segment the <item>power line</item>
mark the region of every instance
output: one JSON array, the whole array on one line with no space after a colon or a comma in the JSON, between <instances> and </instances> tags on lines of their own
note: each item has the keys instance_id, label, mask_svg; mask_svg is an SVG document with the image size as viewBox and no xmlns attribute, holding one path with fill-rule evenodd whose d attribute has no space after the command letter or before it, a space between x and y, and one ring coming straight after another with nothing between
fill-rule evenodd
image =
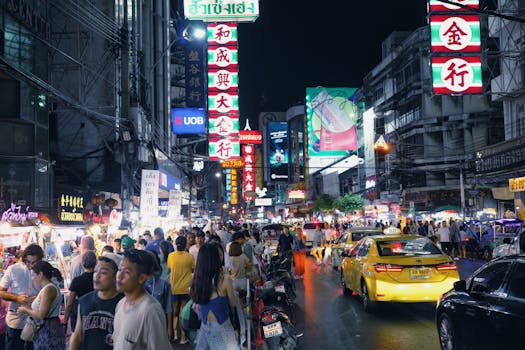
<instances>
[{"instance_id":1,"label":"power line","mask_svg":"<svg viewBox=\"0 0 525 350\"><path fill-rule=\"evenodd\" d=\"M475 13L486 15L497 17L504 19L521 23L525 23L525 19L518 17L499 13L493 10L479 9L477 9L467 5L461 4L460 3L448 0L437 0L440 2L456 6Z\"/></svg>"}]
</instances>

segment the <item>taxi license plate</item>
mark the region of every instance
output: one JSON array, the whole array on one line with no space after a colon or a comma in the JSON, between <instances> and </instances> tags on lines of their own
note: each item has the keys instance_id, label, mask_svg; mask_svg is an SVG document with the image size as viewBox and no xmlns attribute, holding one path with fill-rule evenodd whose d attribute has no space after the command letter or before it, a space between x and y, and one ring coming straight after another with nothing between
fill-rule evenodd
<instances>
[{"instance_id":1,"label":"taxi license plate","mask_svg":"<svg viewBox=\"0 0 525 350\"><path fill-rule=\"evenodd\" d=\"M280 321L264 326L263 327L264 338L270 338L276 336L280 336L283 332L282 326Z\"/></svg>"},{"instance_id":2,"label":"taxi license plate","mask_svg":"<svg viewBox=\"0 0 525 350\"><path fill-rule=\"evenodd\" d=\"M426 279L430 278L430 269L428 268L414 268L410 270L410 278L413 279Z\"/></svg>"},{"instance_id":3,"label":"taxi license plate","mask_svg":"<svg viewBox=\"0 0 525 350\"><path fill-rule=\"evenodd\" d=\"M275 286L274 291L275 289L275 292L285 293L285 289L284 285L279 285Z\"/></svg>"}]
</instances>

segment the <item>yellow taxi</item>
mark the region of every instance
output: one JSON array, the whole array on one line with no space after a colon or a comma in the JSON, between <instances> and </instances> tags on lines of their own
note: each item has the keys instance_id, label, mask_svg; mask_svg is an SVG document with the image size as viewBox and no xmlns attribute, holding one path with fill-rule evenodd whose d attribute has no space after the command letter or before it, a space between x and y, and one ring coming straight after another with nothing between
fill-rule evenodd
<instances>
[{"instance_id":1,"label":"yellow taxi","mask_svg":"<svg viewBox=\"0 0 525 350\"><path fill-rule=\"evenodd\" d=\"M342 252L351 250L356 244L359 240L366 236L381 235L382 233L381 229L374 227L368 227L352 227L343 232L331 245L331 264L334 269L339 269L342 259Z\"/></svg>"},{"instance_id":2,"label":"yellow taxi","mask_svg":"<svg viewBox=\"0 0 525 350\"><path fill-rule=\"evenodd\" d=\"M343 253L343 259L341 267L341 282L345 294L355 293L361 296L364 310L368 312L372 311L378 302L436 302L442 294L452 289L453 283L459 280L459 276L456 264L449 256L445 254L427 237L408 235L386 235L382 236L372 236L361 239L351 251Z\"/></svg>"}]
</instances>

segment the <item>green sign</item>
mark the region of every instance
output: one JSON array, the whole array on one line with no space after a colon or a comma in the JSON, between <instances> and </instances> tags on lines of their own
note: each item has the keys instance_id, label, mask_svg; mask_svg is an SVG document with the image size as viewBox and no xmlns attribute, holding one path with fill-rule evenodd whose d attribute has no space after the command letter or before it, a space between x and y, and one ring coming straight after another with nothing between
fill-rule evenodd
<instances>
[{"instance_id":1,"label":"green sign","mask_svg":"<svg viewBox=\"0 0 525 350\"><path fill-rule=\"evenodd\" d=\"M184 0L184 11L185 17L191 20L201 20L207 22L253 22L259 17L259 0L253 0Z\"/></svg>"}]
</instances>

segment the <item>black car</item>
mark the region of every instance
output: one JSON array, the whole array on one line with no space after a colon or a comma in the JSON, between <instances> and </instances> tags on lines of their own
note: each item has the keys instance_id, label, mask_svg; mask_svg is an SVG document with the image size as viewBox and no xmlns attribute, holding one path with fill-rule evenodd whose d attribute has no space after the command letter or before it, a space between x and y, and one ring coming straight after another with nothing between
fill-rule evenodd
<instances>
[{"instance_id":1,"label":"black car","mask_svg":"<svg viewBox=\"0 0 525 350\"><path fill-rule=\"evenodd\" d=\"M440 298L436 313L436 320L441 348L445 350L462 349L525 349L525 254L520 254L498 258L484 265L473 274L469 279L456 282L453 289L445 294Z\"/></svg>"}]
</instances>

